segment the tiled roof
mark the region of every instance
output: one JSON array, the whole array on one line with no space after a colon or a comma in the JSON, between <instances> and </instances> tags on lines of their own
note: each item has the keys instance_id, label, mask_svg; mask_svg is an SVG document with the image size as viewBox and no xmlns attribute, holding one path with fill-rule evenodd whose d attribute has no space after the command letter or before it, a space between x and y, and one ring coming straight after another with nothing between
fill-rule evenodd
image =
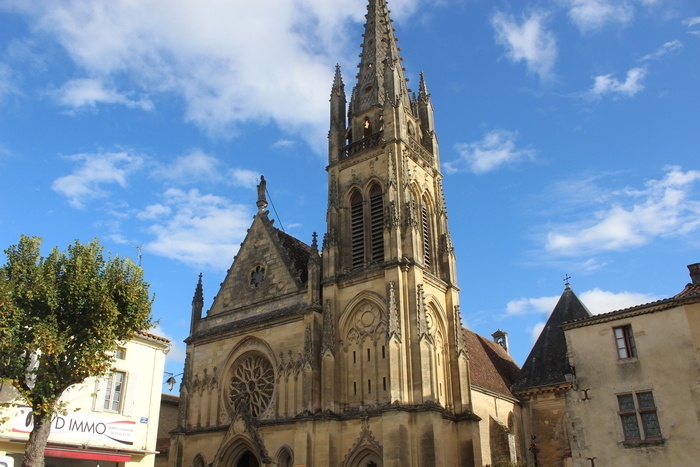
<instances>
[{"instance_id":1,"label":"tiled roof","mask_svg":"<svg viewBox=\"0 0 700 467\"><path fill-rule=\"evenodd\" d=\"M308 245L286 233L274 227L273 228L277 234L281 244L291 259L296 270L301 272L301 279L302 283L306 282L308 274L308 270L307 267L311 252L311 247Z\"/></svg>"},{"instance_id":2,"label":"tiled roof","mask_svg":"<svg viewBox=\"0 0 700 467\"><path fill-rule=\"evenodd\" d=\"M166 393L162 393L161 396L161 402L163 402L173 404L179 404L179 396L171 394Z\"/></svg>"},{"instance_id":3,"label":"tiled roof","mask_svg":"<svg viewBox=\"0 0 700 467\"><path fill-rule=\"evenodd\" d=\"M171 342L170 340L164 337L149 333L145 331L142 330L138 332L138 334L144 337L150 338L150 339L170 344Z\"/></svg>"},{"instance_id":4,"label":"tiled roof","mask_svg":"<svg viewBox=\"0 0 700 467\"><path fill-rule=\"evenodd\" d=\"M700 284L688 283L682 292L681 292L672 298L685 298L693 296L700 296Z\"/></svg>"},{"instance_id":5,"label":"tiled roof","mask_svg":"<svg viewBox=\"0 0 700 467\"><path fill-rule=\"evenodd\" d=\"M502 346L469 330L462 328L469 359L471 384L509 397L513 397L509 388L519 371L519 367Z\"/></svg>"},{"instance_id":6,"label":"tiled roof","mask_svg":"<svg viewBox=\"0 0 700 467\"><path fill-rule=\"evenodd\" d=\"M558 384L566 382L565 374L569 371L567 356L567 346L564 332L560 326L565 322L577 319L589 317L590 313L574 293L567 285L557 304L554 309L514 383L511 387L513 392L543 386Z\"/></svg>"}]
</instances>

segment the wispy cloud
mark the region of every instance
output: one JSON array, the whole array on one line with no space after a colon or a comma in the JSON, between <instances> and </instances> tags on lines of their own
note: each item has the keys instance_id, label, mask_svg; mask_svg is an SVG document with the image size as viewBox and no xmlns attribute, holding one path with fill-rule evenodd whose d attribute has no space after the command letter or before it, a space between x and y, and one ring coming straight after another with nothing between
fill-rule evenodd
<instances>
[{"instance_id":1,"label":"wispy cloud","mask_svg":"<svg viewBox=\"0 0 700 467\"><path fill-rule=\"evenodd\" d=\"M605 95L619 95L631 97L643 90L644 86L642 82L646 76L647 72L645 67L640 67L631 69L627 73L626 81L621 81L609 74L594 77L594 83L592 87L585 95L591 98L598 99Z\"/></svg>"},{"instance_id":2,"label":"wispy cloud","mask_svg":"<svg viewBox=\"0 0 700 467\"><path fill-rule=\"evenodd\" d=\"M528 159L533 159L536 151L529 149L517 149L515 143L518 137L518 133L497 129L487 133L481 141L470 143L461 143L454 146L460 155L458 159L443 164L447 173L453 173L461 171L470 171L477 174L481 174L495 170L505 165L510 165Z\"/></svg>"},{"instance_id":3,"label":"wispy cloud","mask_svg":"<svg viewBox=\"0 0 700 467\"><path fill-rule=\"evenodd\" d=\"M147 331L153 334L167 339L171 341L171 345L170 350L166 356L166 361L171 362L184 363L186 353L183 345L182 344L181 339L175 339L170 335L165 332L161 326L157 325Z\"/></svg>"},{"instance_id":4,"label":"wispy cloud","mask_svg":"<svg viewBox=\"0 0 700 467\"><path fill-rule=\"evenodd\" d=\"M569 16L572 21L582 32L586 32L599 29L606 25L611 23L624 24L628 23L634 18L634 7L628 2L621 2L617 0L568 0L569 8Z\"/></svg>"},{"instance_id":5,"label":"wispy cloud","mask_svg":"<svg viewBox=\"0 0 700 467\"><path fill-rule=\"evenodd\" d=\"M189 153L178 157L172 163L162 165L155 170L153 174L156 178L164 179L183 184L203 182L214 182L222 179L221 164L218 159L199 150L195 149Z\"/></svg>"},{"instance_id":6,"label":"wispy cloud","mask_svg":"<svg viewBox=\"0 0 700 467\"><path fill-rule=\"evenodd\" d=\"M148 111L153 110L154 107L152 102L146 98L136 100L129 98L127 94L122 94L113 89L108 89L99 79L85 78L72 80L64 84L60 89L55 92L55 95L59 104L75 110L85 107L95 108L99 104L118 104L133 108L138 108Z\"/></svg>"},{"instance_id":7,"label":"wispy cloud","mask_svg":"<svg viewBox=\"0 0 700 467\"><path fill-rule=\"evenodd\" d=\"M687 20L682 21L682 23L690 28L700 25L700 16L696 16L698 17L692 17L685 19ZM696 28L687 32L689 33L698 36L700 36L700 29Z\"/></svg>"},{"instance_id":8,"label":"wispy cloud","mask_svg":"<svg viewBox=\"0 0 700 467\"><path fill-rule=\"evenodd\" d=\"M142 166L144 162L143 156L122 151L123 152L100 153L94 154L86 153L66 156L66 159L76 162L78 166L72 174L58 178L53 182L52 189L68 198L70 205L76 208L83 208L85 203L89 200L106 196L105 185L116 184L121 187L127 187L127 176Z\"/></svg>"},{"instance_id":9,"label":"wispy cloud","mask_svg":"<svg viewBox=\"0 0 700 467\"><path fill-rule=\"evenodd\" d=\"M257 172L249 170L241 169L233 169L230 173L230 180L233 185L238 186L249 188L254 188L257 186L260 176Z\"/></svg>"},{"instance_id":10,"label":"wispy cloud","mask_svg":"<svg viewBox=\"0 0 700 467\"><path fill-rule=\"evenodd\" d=\"M229 266L250 225L252 213L250 207L234 204L224 198L210 194L202 194L194 189L187 191L172 188L163 193L163 202L146 207L138 216L142 220L155 221L147 229L156 239L144 245L144 250L150 253L177 260L189 265L224 270Z\"/></svg>"},{"instance_id":11,"label":"wispy cloud","mask_svg":"<svg viewBox=\"0 0 700 467\"><path fill-rule=\"evenodd\" d=\"M341 63L350 71L356 64L355 49L348 46L349 24L364 22L365 4L352 0L265 0L247 3L244 9L239 3L204 0L197 2L72 2L7 0L4 5L29 18L32 30L51 38L64 48L76 67L76 76L62 87L61 102L73 108L109 103L151 108L151 100L131 96L175 96L185 103L184 118L210 133L228 136L235 135L244 122L273 122L286 131L299 134L320 151L325 150L324 140L327 129L327 96L318 89L330 89L335 63L342 57ZM395 18L410 15L419 2L412 0L395 5ZM114 83L116 87L110 88L101 83Z\"/></svg>"},{"instance_id":12,"label":"wispy cloud","mask_svg":"<svg viewBox=\"0 0 700 467\"><path fill-rule=\"evenodd\" d=\"M683 44L678 40L668 42L664 43L660 48L653 52L642 57L639 61L657 60L667 54L678 50L682 48Z\"/></svg>"},{"instance_id":13,"label":"wispy cloud","mask_svg":"<svg viewBox=\"0 0 700 467\"><path fill-rule=\"evenodd\" d=\"M660 299L653 295L625 291L617 293L603 290L596 288L577 294L580 300L592 314L599 314L651 302ZM530 298L522 298L510 301L506 306L506 315L511 316L517 316L537 314L544 314L549 315L553 310L561 296L546 296L548 297Z\"/></svg>"},{"instance_id":14,"label":"wispy cloud","mask_svg":"<svg viewBox=\"0 0 700 467\"><path fill-rule=\"evenodd\" d=\"M529 72L538 74L543 81L553 78L553 68L557 58L557 42L554 34L546 30L545 25L547 17L546 13L533 12L519 24L515 18L511 15L498 11L491 19L492 24L496 31L496 41L506 48L507 57L514 63L524 61Z\"/></svg>"},{"instance_id":15,"label":"wispy cloud","mask_svg":"<svg viewBox=\"0 0 700 467\"><path fill-rule=\"evenodd\" d=\"M697 231L700 227L700 200L695 183L700 180L700 171L691 170L684 172L679 166L666 167L666 175L659 180L649 180L643 189L626 188L622 190L609 191L606 196L609 207L598 211L590 218L557 226L547 233L546 250L558 256L580 256L609 251L622 251L644 245L659 237L681 237Z\"/></svg>"},{"instance_id":16,"label":"wispy cloud","mask_svg":"<svg viewBox=\"0 0 700 467\"><path fill-rule=\"evenodd\" d=\"M12 93L19 92L15 86L12 82L11 75L12 75L11 68L6 64L0 61L0 104L2 104L4 97Z\"/></svg>"}]
</instances>

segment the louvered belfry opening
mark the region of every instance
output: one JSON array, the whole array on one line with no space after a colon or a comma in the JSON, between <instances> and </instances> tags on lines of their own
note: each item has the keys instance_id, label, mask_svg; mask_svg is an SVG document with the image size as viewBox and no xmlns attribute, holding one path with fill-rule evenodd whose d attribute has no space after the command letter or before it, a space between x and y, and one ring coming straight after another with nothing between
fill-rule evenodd
<instances>
[{"instance_id":1,"label":"louvered belfry opening","mask_svg":"<svg viewBox=\"0 0 700 467\"><path fill-rule=\"evenodd\" d=\"M351 255L352 267L362 267L364 263L364 226L363 203L362 196L356 191L351 198Z\"/></svg>"},{"instance_id":2,"label":"louvered belfry opening","mask_svg":"<svg viewBox=\"0 0 700 467\"><path fill-rule=\"evenodd\" d=\"M383 203L383 195L379 186L375 185L370 192L370 208L371 244L372 262L380 262L384 260L384 249L383 226L384 228L383 215L384 208Z\"/></svg>"},{"instance_id":3,"label":"louvered belfry opening","mask_svg":"<svg viewBox=\"0 0 700 467\"><path fill-rule=\"evenodd\" d=\"M421 209L422 217L423 243L424 257L424 264L426 268L431 268L431 246L430 227L429 223L428 210L426 205L422 203L422 211Z\"/></svg>"}]
</instances>

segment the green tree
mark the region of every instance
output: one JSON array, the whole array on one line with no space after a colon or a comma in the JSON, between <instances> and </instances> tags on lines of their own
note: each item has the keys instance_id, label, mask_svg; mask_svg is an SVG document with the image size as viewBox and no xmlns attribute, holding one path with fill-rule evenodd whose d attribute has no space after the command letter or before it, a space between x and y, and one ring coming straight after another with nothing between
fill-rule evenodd
<instances>
[{"instance_id":1,"label":"green tree","mask_svg":"<svg viewBox=\"0 0 700 467\"><path fill-rule=\"evenodd\" d=\"M129 340L140 330L152 327L150 312L152 301L140 268L127 259L103 258L103 249L97 240L84 244L77 241L64 252L55 248L46 258L40 255L41 238L22 236L19 243L6 249L7 263L0 267L0 382L12 385L28 405L32 407L34 425L25 448L24 466L44 467L44 451L50 431L52 415L61 410L60 397L68 387L80 383L89 377L105 374L110 368L118 343Z\"/></svg>"}]
</instances>

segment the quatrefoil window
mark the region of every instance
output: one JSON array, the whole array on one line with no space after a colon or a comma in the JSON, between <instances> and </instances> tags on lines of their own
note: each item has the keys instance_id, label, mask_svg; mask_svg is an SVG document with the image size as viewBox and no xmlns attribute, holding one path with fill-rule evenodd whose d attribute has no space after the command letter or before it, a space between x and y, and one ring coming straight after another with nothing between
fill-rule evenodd
<instances>
[{"instance_id":1,"label":"quatrefoil window","mask_svg":"<svg viewBox=\"0 0 700 467\"><path fill-rule=\"evenodd\" d=\"M257 265L251 272L250 275L250 285L256 288L260 286L260 284L264 281L265 277L265 270L264 266Z\"/></svg>"}]
</instances>

